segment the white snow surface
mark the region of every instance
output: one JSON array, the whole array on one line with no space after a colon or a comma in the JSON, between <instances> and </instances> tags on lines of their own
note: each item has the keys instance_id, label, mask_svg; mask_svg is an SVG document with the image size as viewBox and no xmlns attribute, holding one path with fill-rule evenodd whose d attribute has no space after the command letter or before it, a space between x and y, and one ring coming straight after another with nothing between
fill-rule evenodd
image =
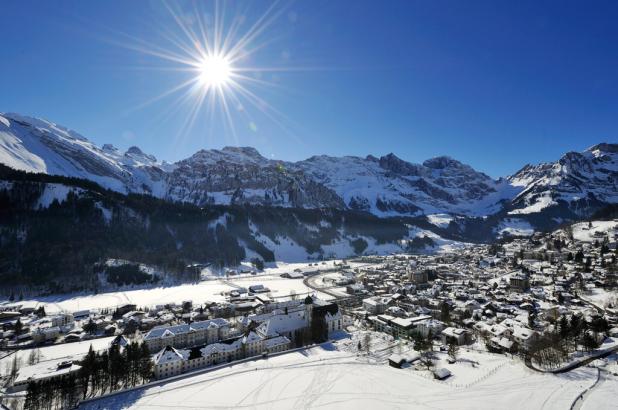
<instances>
[{"instance_id":1,"label":"white snow surface","mask_svg":"<svg viewBox=\"0 0 618 410\"><path fill-rule=\"evenodd\" d=\"M612 221L592 221L592 227L590 227L588 222L577 223L572 225L574 239L584 242L593 242L599 238L595 238L595 233L609 235L610 239L612 238L614 232L616 232L618 225L618 221L610 220Z\"/></svg>"},{"instance_id":2,"label":"white snow surface","mask_svg":"<svg viewBox=\"0 0 618 410\"><path fill-rule=\"evenodd\" d=\"M372 364L350 352L339 350L330 343L319 347L236 365L171 382L163 382L143 390L124 393L83 405L83 409L139 409L178 408L195 409L207 407L220 408L283 409L299 408L314 409L320 408L347 409L475 409L567 409L575 397L594 382L595 371L591 369L581 369L562 375L535 373L516 362L486 354L461 353L462 357L480 363L476 368L462 360L453 365L439 364L452 370L453 376L445 381L436 381L425 371L392 368L385 363Z\"/></svg>"},{"instance_id":3,"label":"white snow surface","mask_svg":"<svg viewBox=\"0 0 618 410\"><path fill-rule=\"evenodd\" d=\"M494 230L501 236L507 234L513 236L530 236L534 233L534 229L529 222L525 220L517 218L504 218Z\"/></svg>"}]
</instances>

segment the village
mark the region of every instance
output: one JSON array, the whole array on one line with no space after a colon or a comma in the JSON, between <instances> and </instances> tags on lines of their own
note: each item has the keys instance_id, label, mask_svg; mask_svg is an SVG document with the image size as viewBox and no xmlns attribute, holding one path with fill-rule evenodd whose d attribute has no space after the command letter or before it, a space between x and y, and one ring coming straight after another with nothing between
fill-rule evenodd
<instances>
[{"instance_id":1,"label":"village","mask_svg":"<svg viewBox=\"0 0 618 410\"><path fill-rule=\"evenodd\" d=\"M148 306L133 303L72 311L54 309L53 304L35 304L17 301L0 303L0 360L3 388L3 405L12 408L46 408L44 402L54 402L58 408L73 407L81 402L158 381L196 374L244 362L274 358L326 343L375 364L414 371L441 380L462 380L456 365L465 351L477 358L470 366L482 366L483 358L501 355L537 372L559 373L574 370L596 359L604 360L610 372L616 372L614 351L618 350L618 273L618 221L592 221L573 225L550 233L535 233L529 237L507 238L492 245L466 245L447 253L406 255L369 255L345 260L311 263L268 272L229 271L218 282L217 301L186 299Z\"/></svg>"}]
</instances>

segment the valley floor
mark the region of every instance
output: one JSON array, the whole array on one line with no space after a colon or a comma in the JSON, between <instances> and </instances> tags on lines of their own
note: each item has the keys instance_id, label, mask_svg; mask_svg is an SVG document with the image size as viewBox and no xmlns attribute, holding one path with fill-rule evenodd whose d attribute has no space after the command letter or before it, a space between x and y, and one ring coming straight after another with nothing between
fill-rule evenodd
<instances>
[{"instance_id":1,"label":"valley floor","mask_svg":"<svg viewBox=\"0 0 618 410\"><path fill-rule=\"evenodd\" d=\"M462 350L458 363L449 365L442 356L437 367L448 367L454 375L445 381L434 380L426 370L398 369L388 366L385 361L354 352L355 341L344 343L329 344L264 360L238 364L208 373L160 384L141 390L121 394L82 405L84 409L238 408L277 409L304 408L377 409L409 408L424 409L569 409L575 398L596 381L596 369L583 368L561 375L545 374L531 371L520 362L501 356ZM616 393L607 390L605 385L594 394L597 401L608 394L615 398Z\"/></svg>"},{"instance_id":2,"label":"valley floor","mask_svg":"<svg viewBox=\"0 0 618 410\"><path fill-rule=\"evenodd\" d=\"M129 289L95 294L72 294L37 297L18 302L20 305L37 307L44 306L48 314L64 311L74 312L79 310L92 309L114 308L124 304L134 304L140 307L160 305L168 303L180 303L184 301L192 301L197 304L201 304L207 301L214 302L225 302L225 293L240 287L262 284L270 289L270 296L274 298L284 298L293 295L302 296L315 291L304 285L302 279L287 279L279 277L282 273L291 272L295 269L306 270L328 269L333 267L333 260L326 264L317 266L309 266L309 263L298 263L292 264L278 263L276 267L268 268L263 272L257 275L247 274L229 277L229 279L212 277L197 283ZM329 299L330 295L318 293L318 298Z\"/></svg>"}]
</instances>

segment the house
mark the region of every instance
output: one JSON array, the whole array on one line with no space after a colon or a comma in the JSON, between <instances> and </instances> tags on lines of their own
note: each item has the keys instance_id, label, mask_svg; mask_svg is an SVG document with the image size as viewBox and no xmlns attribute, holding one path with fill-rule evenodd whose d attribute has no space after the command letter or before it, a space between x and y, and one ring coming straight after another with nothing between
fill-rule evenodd
<instances>
[{"instance_id":1,"label":"house","mask_svg":"<svg viewBox=\"0 0 618 410\"><path fill-rule=\"evenodd\" d=\"M249 286L249 292L254 294L257 293L267 293L271 290L263 285L259 284L257 285L255 285Z\"/></svg>"},{"instance_id":2,"label":"house","mask_svg":"<svg viewBox=\"0 0 618 410\"><path fill-rule=\"evenodd\" d=\"M385 310L388 302L385 298L377 297L373 297L371 298L367 298L362 301L363 309L372 314L382 314Z\"/></svg>"},{"instance_id":3,"label":"house","mask_svg":"<svg viewBox=\"0 0 618 410\"><path fill-rule=\"evenodd\" d=\"M445 327L444 323L426 316L425 320L419 322L417 326L417 330L420 335L424 337L428 337L430 335L438 335Z\"/></svg>"},{"instance_id":4,"label":"house","mask_svg":"<svg viewBox=\"0 0 618 410\"><path fill-rule=\"evenodd\" d=\"M74 322L74 315L70 313L62 313L57 315L49 316L48 318L51 322L52 328L53 326L62 327L67 326L73 324Z\"/></svg>"},{"instance_id":5,"label":"house","mask_svg":"<svg viewBox=\"0 0 618 410\"><path fill-rule=\"evenodd\" d=\"M287 272L280 275L281 277L291 279L303 279L304 277L305 276L301 273L297 272Z\"/></svg>"},{"instance_id":6,"label":"house","mask_svg":"<svg viewBox=\"0 0 618 410\"><path fill-rule=\"evenodd\" d=\"M443 380L451 376L452 373L449 370L445 368L438 368L433 371L434 378L439 380Z\"/></svg>"},{"instance_id":7,"label":"house","mask_svg":"<svg viewBox=\"0 0 618 410\"><path fill-rule=\"evenodd\" d=\"M351 284L346 286L346 293L353 295L359 294L363 293L364 289L364 288L363 284L359 284L361 283L357 284Z\"/></svg>"},{"instance_id":8,"label":"house","mask_svg":"<svg viewBox=\"0 0 618 410\"><path fill-rule=\"evenodd\" d=\"M407 362L405 360L401 355L397 354L393 354L388 358L388 362L391 367L400 368Z\"/></svg>"},{"instance_id":9,"label":"house","mask_svg":"<svg viewBox=\"0 0 618 410\"><path fill-rule=\"evenodd\" d=\"M9 390L13 392L23 391L27 389L28 384L33 381L40 381L51 380L65 376L65 375L78 372L81 367L72 361L64 361L43 361L34 365L21 367L12 385Z\"/></svg>"},{"instance_id":10,"label":"house","mask_svg":"<svg viewBox=\"0 0 618 410\"><path fill-rule=\"evenodd\" d=\"M155 378L159 379L174 376L180 374L184 371L185 354L188 357L187 351L180 351L170 346L167 346L153 356L153 366Z\"/></svg>"},{"instance_id":11,"label":"house","mask_svg":"<svg viewBox=\"0 0 618 410\"><path fill-rule=\"evenodd\" d=\"M509 279L509 283L510 287L518 291L523 292L527 291L528 290L530 286L529 279L527 275L520 273L519 273L512 275Z\"/></svg>"},{"instance_id":12,"label":"house","mask_svg":"<svg viewBox=\"0 0 618 410\"><path fill-rule=\"evenodd\" d=\"M42 343L46 341L53 340L59 337L60 333L60 329L58 326L43 328L38 328L32 332L32 340L36 343Z\"/></svg>"},{"instance_id":13,"label":"house","mask_svg":"<svg viewBox=\"0 0 618 410\"><path fill-rule=\"evenodd\" d=\"M448 327L441 331L442 344L448 344L453 343L457 345L461 345L468 344L471 340L471 334L469 330L465 329L450 327Z\"/></svg>"}]
</instances>

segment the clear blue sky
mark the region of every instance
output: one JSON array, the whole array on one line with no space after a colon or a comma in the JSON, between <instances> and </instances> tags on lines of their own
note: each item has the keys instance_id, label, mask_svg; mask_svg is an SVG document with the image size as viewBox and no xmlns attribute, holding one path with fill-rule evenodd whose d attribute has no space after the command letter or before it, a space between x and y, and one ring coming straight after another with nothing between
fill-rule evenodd
<instances>
[{"instance_id":1,"label":"clear blue sky","mask_svg":"<svg viewBox=\"0 0 618 410\"><path fill-rule=\"evenodd\" d=\"M176 161L202 148L220 148L226 145L253 145L266 156L296 161L315 154L346 155L381 155L392 152L409 161L420 162L432 156L449 155L493 176L509 175L524 164L557 159L564 151L581 150L600 141L618 142L618 1L579 1L300 1L278 4L283 13L261 35L257 44L264 44L246 63L262 67L284 67L289 71L263 73L262 78L278 86L255 86L250 90L285 115L285 129L255 108L246 108L247 117L235 112L235 135L223 126L221 117L215 116L212 124L201 113L193 129L180 133L192 106L184 104L171 116L175 95L141 108L136 107L186 79L188 74L159 69L170 65L117 44L127 41L120 32L157 44L170 45L164 39L165 32L181 33L160 1L2 1L0 32L0 111L40 116L75 129L98 144L110 142L123 149L135 144L159 158ZM270 6L266 1L225 3L229 16L245 16L241 28L245 30ZM174 6L189 18L194 9L189 2Z\"/></svg>"}]
</instances>

